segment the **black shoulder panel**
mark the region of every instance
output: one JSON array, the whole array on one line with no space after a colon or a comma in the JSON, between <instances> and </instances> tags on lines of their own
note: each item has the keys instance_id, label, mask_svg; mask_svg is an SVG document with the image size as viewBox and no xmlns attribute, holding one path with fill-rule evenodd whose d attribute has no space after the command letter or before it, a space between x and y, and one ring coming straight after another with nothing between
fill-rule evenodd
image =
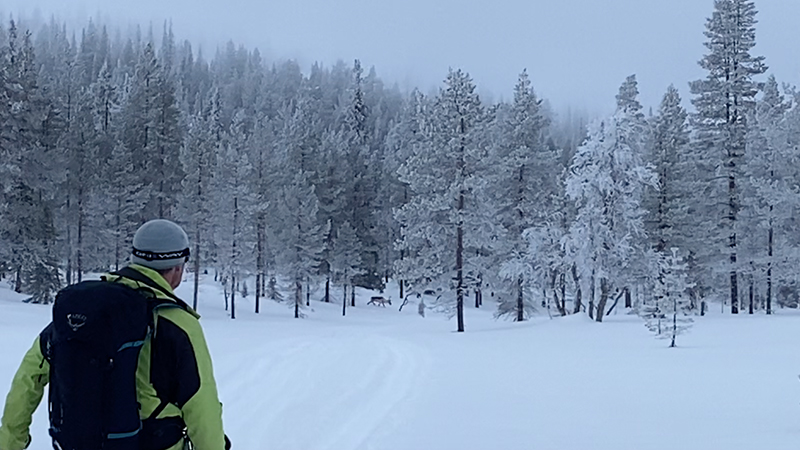
<instances>
[{"instance_id":1,"label":"black shoulder panel","mask_svg":"<svg viewBox=\"0 0 800 450\"><path fill-rule=\"evenodd\" d=\"M151 363L151 381L160 399L173 403L182 408L198 391L200 387L200 377L194 349L187 333L181 328L168 319L159 316L156 335L152 346Z\"/></svg>"}]
</instances>

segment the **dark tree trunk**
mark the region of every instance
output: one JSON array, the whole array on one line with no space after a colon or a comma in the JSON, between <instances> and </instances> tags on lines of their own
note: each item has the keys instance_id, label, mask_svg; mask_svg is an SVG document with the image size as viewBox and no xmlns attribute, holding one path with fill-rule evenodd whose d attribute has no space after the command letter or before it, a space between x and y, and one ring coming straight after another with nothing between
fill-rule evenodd
<instances>
[{"instance_id":1,"label":"dark tree trunk","mask_svg":"<svg viewBox=\"0 0 800 450\"><path fill-rule=\"evenodd\" d=\"M517 279L517 312L516 321L520 322L525 320L524 312L523 291L523 280L521 276Z\"/></svg>"},{"instance_id":2,"label":"dark tree trunk","mask_svg":"<svg viewBox=\"0 0 800 450\"><path fill-rule=\"evenodd\" d=\"M588 310L589 316L592 319L594 319L595 289L595 282L594 269L590 281L591 286L590 287L590 298Z\"/></svg>"},{"instance_id":3,"label":"dark tree trunk","mask_svg":"<svg viewBox=\"0 0 800 450\"><path fill-rule=\"evenodd\" d=\"M738 305L738 284L737 273L734 269L730 273L730 283L731 289L730 293L731 299L731 314L738 314L739 310ZM735 255L731 255L732 262L735 262Z\"/></svg>"},{"instance_id":4,"label":"dark tree trunk","mask_svg":"<svg viewBox=\"0 0 800 450\"><path fill-rule=\"evenodd\" d=\"M601 287L601 295L597 307L596 321L601 323L603 318L606 304L608 300L610 288L608 279L604 277L600 279Z\"/></svg>"},{"instance_id":5,"label":"dark tree trunk","mask_svg":"<svg viewBox=\"0 0 800 450\"><path fill-rule=\"evenodd\" d=\"M198 307L199 280L200 272L200 234L199 229L196 233L196 237L194 249L194 259L193 263L194 273L193 296L193 309L196 311Z\"/></svg>"},{"instance_id":6,"label":"dark tree trunk","mask_svg":"<svg viewBox=\"0 0 800 450\"><path fill-rule=\"evenodd\" d=\"M772 267L773 245L773 232L772 219L770 219L770 225L768 239L768 257L769 255L767 274L767 281L766 304L766 314L771 315L772 313ZM770 206L770 210L772 211L772 206Z\"/></svg>"},{"instance_id":7,"label":"dark tree trunk","mask_svg":"<svg viewBox=\"0 0 800 450\"><path fill-rule=\"evenodd\" d=\"M343 285L343 292L342 311L342 315L346 317L347 297L347 285L345 282Z\"/></svg>"},{"instance_id":8,"label":"dark tree trunk","mask_svg":"<svg viewBox=\"0 0 800 450\"><path fill-rule=\"evenodd\" d=\"M225 311L229 311L229 300L228 283L227 279L223 279L223 292L225 304Z\"/></svg>"},{"instance_id":9,"label":"dark tree trunk","mask_svg":"<svg viewBox=\"0 0 800 450\"><path fill-rule=\"evenodd\" d=\"M624 292L625 298L625 308L632 308L632 300L631 296L630 289L626 287Z\"/></svg>"},{"instance_id":10,"label":"dark tree trunk","mask_svg":"<svg viewBox=\"0 0 800 450\"><path fill-rule=\"evenodd\" d=\"M749 289L749 309L748 313L752 315L753 313L754 315L754 280L752 276L751 276L750 280Z\"/></svg>"},{"instance_id":11,"label":"dark tree trunk","mask_svg":"<svg viewBox=\"0 0 800 450\"><path fill-rule=\"evenodd\" d=\"M735 176L733 171L735 162L730 161L731 171L729 175L729 202L731 226L731 232L729 240L729 245L731 250L730 259L731 264L730 279L730 288L731 314L738 314L739 310L738 291L738 280L736 268L737 258L737 239L735 231L736 215L737 213Z\"/></svg>"},{"instance_id":12,"label":"dark tree trunk","mask_svg":"<svg viewBox=\"0 0 800 450\"><path fill-rule=\"evenodd\" d=\"M264 276L264 272L263 268L264 264L263 245L263 231L261 226L262 220L261 214L257 218L256 229L257 227L257 251L256 258L255 303L255 312L257 315L260 311L260 299L263 293L262 281Z\"/></svg>"},{"instance_id":13,"label":"dark tree trunk","mask_svg":"<svg viewBox=\"0 0 800 450\"><path fill-rule=\"evenodd\" d=\"M22 282L21 273L22 269L21 265L17 267L16 272L15 279L14 292L19 293L23 292L22 291Z\"/></svg>"},{"instance_id":14,"label":"dark tree trunk","mask_svg":"<svg viewBox=\"0 0 800 450\"><path fill-rule=\"evenodd\" d=\"M255 286L255 301L254 310L256 314L260 314L260 308L261 286L261 279L262 275L257 269L256 273Z\"/></svg>"},{"instance_id":15,"label":"dark tree trunk","mask_svg":"<svg viewBox=\"0 0 800 450\"><path fill-rule=\"evenodd\" d=\"M302 302L302 280L296 280L295 285L295 303L294 314L295 312L294 318L300 318L300 306Z\"/></svg>"},{"instance_id":16,"label":"dark tree trunk","mask_svg":"<svg viewBox=\"0 0 800 450\"><path fill-rule=\"evenodd\" d=\"M67 257L66 272L66 284L71 286L72 282L73 260L72 236L72 232L70 221L71 217L70 213L71 207L71 197L69 193L69 189L67 189L66 208L67 219L66 230Z\"/></svg>"},{"instance_id":17,"label":"dark tree trunk","mask_svg":"<svg viewBox=\"0 0 800 450\"><path fill-rule=\"evenodd\" d=\"M356 306L355 299L355 285L351 285L351 290L350 288L351 294L351 307L355 307Z\"/></svg>"},{"instance_id":18,"label":"dark tree trunk","mask_svg":"<svg viewBox=\"0 0 800 450\"><path fill-rule=\"evenodd\" d=\"M405 298L404 295L404 280L400 280L399 283L399 298Z\"/></svg>"},{"instance_id":19,"label":"dark tree trunk","mask_svg":"<svg viewBox=\"0 0 800 450\"><path fill-rule=\"evenodd\" d=\"M568 315L565 307L565 299L559 298L559 294L556 285L558 277L558 274L556 270L553 270L551 274L550 281L550 289L552 290L554 297L554 302L555 306L559 312L562 317ZM546 296L546 290L545 293Z\"/></svg>"},{"instance_id":20,"label":"dark tree trunk","mask_svg":"<svg viewBox=\"0 0 800 450\"><path fill-rule=\"evenodd\" d=\"M76 263L77 271L77 281L79 284L82 280L83 267L82 265L83 235L83 224L84 220L83 207L83 191L81 187L79 190L78 206L77 235Z\"/></svg>"},{"instance_id":21,"label":"dark tree trunk","mask_svg":"<svg viewBox=\"0 0 800 450\"><path fill-rule=\"evenodd\" d=\"M231 319L235 319L235 307L236 285L236 278L235 274L232 274L231 277L231 298L230 307L231 315Z\"/></svg>"},{"instance_id":22,"label":"dark tree trunk","mask_svg":"<svg viewBox=\"0 0 800 450\"><path fill-rule=\"evenodd\" d=\"M238 217L239 213L238 204L238 197L234 196L233 201L234 205L233 216L233 226L232 259L233 267L231 271L231 318L235 320L235 294L237 289L236 280L236 269L238 261L237 239L238 227Z\"/></svg>"},{"instance_id":23,"label":"dark tree trunk","mask_svg":"<svg viewBox=\"0 0 800 450\"><path fill-rule=\"evenodd\" d=\"M306 306L310 306L310 283L308 279L306 281Z\"/></svg>"},{"instance_id":24,"label":"dark tree trunk","mask_svg":"<svg viewBox=\"0 0 800 450\"><path fill-rule=\"evenodd\" d=\"M677 311L675 311L676 307L674 304L673 308L672 319L673 319L671 340L670 348L672 348L676 347L676 343L675 343L677 331ZM678 300L673 300L674 302Z\"/></svg>"},{"instance_id":25,"label":"dark tree trunk","mask_svg":"<svg viewBox=\"0 0 800 450\"><path fill-rule=\"evenodd\" d=\"M121 199L117 199L117 208L115 218L116 218L115 239L115 271L119 271L119 262L121 258L121 251L120 238L122 234L121 225Z\"/></svg>"},{"instance_id":26,"label":"dark tree trunk","mask_svg":"<svg viewBox=\"0 0 800 450\"><path fill-rule=\"evenodd\" d=\"M324 301L327 303L331 302L330 301L330 275L329 273L326 279L325 290L325 297Z\"/></svg>"},{"instance_id":27,"label":"dark tree trunk","mask_svg":"<svg viewBox=\"0 0 800 450\"><path fill-rule=\"evenodd\" d=\"M574 263L571 270L573 279L575 284L576 290L575 302L573 310L573 314L579 314L582 306L582 291L580 285L580 280L577 271L577 267Z\"/></svg>"},{"instance_id":28,"label":"dark tree trunk","mask_svg":"<svg viewBox=\"0 0 800 450\"><path fill-rule=\"evenodd\" d=\"M459 225L457 229L456 269L457 293L456 303L457 323L457 332L464 332L463 298L463 228ZM463 210L464 198L463 194L461 194L459 202L459 210Z\"/></svg>"}]
</instances>

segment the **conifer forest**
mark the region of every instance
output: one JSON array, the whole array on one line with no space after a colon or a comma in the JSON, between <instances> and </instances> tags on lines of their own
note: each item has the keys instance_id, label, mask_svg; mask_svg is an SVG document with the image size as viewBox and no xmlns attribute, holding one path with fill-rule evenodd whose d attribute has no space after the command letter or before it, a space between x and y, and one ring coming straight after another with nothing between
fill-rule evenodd
<instances>
[{"instance_id":1,"label":"conifer forest","mask_svg":"<svg viewBox=\"0 0 800 450\"><path fill-rule=\"evenodd\" d=\"M263 301L287 302L299 318L309 301L339 301L359 286L379 290L390 278L398 283L397 300L427 292L437 298L434 306L456 317L464 332L464 308L494 308L496 316L522 322L535 314L585 314L599 322L615 308L632 308L659 328L667 321L677 331L687 326L679 317L703 315L711 307L733 314L766 313L800 304L798 209L800 205L800 91L769 74L769 55L755 54L757 6L751 0L716 0L706 19L701 79L687 81L691 98L682 99L677 86L665 86L661 105L648 111L641 106L636 74L619 80L615 113L602 117L561 114L536 93L535 80L521 67L512 98L491 103L482 99L467 67L450 69L436 91L404 90L381 81L377 68L363 67L359 60L303 68L294 60L265 60L258 51L231 42L208 52L175 35L167 22L128 30L93 21L77 29L55 18L43 23L7 19L0 28L0 276L35 303L50 303L60 287L126 265L136 227L153 218L169 218L184 226L192 244L188 280L208 272L224 285L233 318L238 296L254 295L256 312ZM321 286L325 296L310 296L311 286Z\"/></svg>"}]
</instances>

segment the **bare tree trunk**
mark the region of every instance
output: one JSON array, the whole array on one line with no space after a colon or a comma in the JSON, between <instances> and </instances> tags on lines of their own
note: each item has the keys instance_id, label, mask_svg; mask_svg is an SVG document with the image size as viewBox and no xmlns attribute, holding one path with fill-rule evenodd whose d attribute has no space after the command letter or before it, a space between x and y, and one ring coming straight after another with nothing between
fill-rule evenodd
<instances>
[{"instance_id":1,"label":"bare tree trunk","mask_svg":"<svg viewBox=\"0 0 800 450\"><path fill-rule=\"evenodd\" d=\"M82 265L83 235L83 224L84 220L83 207L83 190L81 187L79 190L78 204L77 237L76 261L77 271L77 282L82 282L82 274L84 270Z\"/></svg>"},{"instance_id":2,"label":"bare tree trunk","mask_svg":"<svg viewBox=\"0 0 800 450\"><path fill-rule=\"evenodd\" d=\"M525 320L524 312L523 285L523 281L522 276L519 276L517 280L517 312L516 321L520 322Z\"/></svg>"},{"instance_id":3,"label":"bare tree trunk","mask_svg":"<svg viewBox=\"0 0 800 450\"><path fill-rule=\"evenodd\" d=\"M558 292L556 288L556 283L558 276L557 270L552 270L550 278L550 289L552 290L554 297L554 303L559 313L562 317L568 315L565 307L565 301L563 298L559 298Z\"/></svg>"},{"instance_id":4,"label":"bare tree trunk","mask_svg":"<svg viewBox=\"0 0 800 450\"><path fill-rule=\"evenodd\" d=\"M770 217L770 223L768 241L768 254L769 258L768 260L767 281L766 304L766 314L771 316L772 312L772 268L773 246L773 229L772 220ZM770 206L770 212L772 212L772 206Z\"/></svg>"},{"instance_id":5,"label":"bare tree trunk","mask_svg":"<svg viewBox=\"0 0 800 450\"><path fill-rule=\"evenodd\" d=\"M579 314L582 306L582 292L580 284L580 280L577 271L577 265L573 264L571 270L576 289L576 295L575 302L573 310L573 314Z\"/></svg>"},{"instance_id":6,"label":"bare tree trunk","mask_svg":"<svg viewBox=\"0 0 800 450\"><path fill-rule=\"evenodd\" d=\"M631 308L632 306L632 300L630 290L627 286L624 291L625 293L625 308Z\"/></svg>"},{"instance_id":7,"label":"bare tree trunk","mask_svg":"<svg viewBox=\"0 0 800 450\"><path fill-rule=\"evenodd\" d=\"M456 289L457 299L456 297L457 329L458 332L464 332L463 298L463 229L460 223L457 229L456 269L456 279L457 285ZM459 211L463 210L464 200L463 192L460 196L459 205Z\"/></svg>"},{"instance_id":8,"label":"bare tree trunk","mask_svg":"<svg viewBox=\"0 0 800 450\"><path fill-rule=\"evenodd\" d=\"M262 284L261 293L262 291L262 296L266 297L266 281L267 277L266 262L265 265L265 269L261 280ZM272 281L272 277L270 277L271 282Z\"/></svg>"},{"instance_id":9,"label":"bare tree trunk","mask_svg":"<svg viewBox=\"0 0 800 450\"><path fill-rule=\"evenodd\" d=\"M237 240L238 228L238 217L239 213L238 204L238 197L234 196L233 232L232 253L231 262L232 260L231 276L232 280L231 285L231 318L235 320L235 303L234 305L236 289L236 275L238 260Z\"/></svg>"},{"instance_id":10,"label":"bare tree trunk","mask_svg":"<svg viewBox=\"0 0 800 450\"><path fill-rule=\"evenodd\" d=\"M355 285L351 285L351 307L355 307L356 306L355 299Z\"/></svg>"},{"instance_id":11,"label":"bare tree trunk","mask_svg":"<svg viewBox=\"0 0 800 450\"><path fill-rule=\"evenodd\" d=\"M750 277L749 292L749 314L754 314L754 277L752 276Z\"/></svg>"},{"instance_id":12,"label":"bare tree trunk","mask_svg":"<svg viewBox=\"0 0 800 450\"><path fill-rule=\"evenodd\" d=\"M594 312L595 286L595 280L594 271L593 269L590 281L590 298L588 310L589 316L592 319L594 319Z\"/></svg>"},{"instance_id":13,"label":"bare tree trunk","mask_svg":"<svg viewBox=\"0 0 800 450\"><path fill-rule=\"evenodd\" d=\"M330 273L329 273L326 278L325 291L325 297L324 301L327 303L331 302L330 301Z\"/></svg>"},{"instance_id":14,"label":"bare tree trunk","mask_svg":"<svg viewBox=\"0 0 800 450\"><path fill-rule=\"evenodd\" d=\"M198 227L196 234L194 250L194 259L193 263L194 273L193 298L193 309L196 311L198 307L199 282L200 270L200 232Z\"/></svg>"},{"instance_id":15,"label":"bare tree trunk","mask_svg":"<svg viewBox=\"0 0 800 450\"><path fill-rule=\"evenodd\" d=\"M264 272L263 268L264 264L263 243L263 231L261 226L262 218L260 213L256 220L257 236L256 272L255 289L255 312L257 315L260 311L260 299L263 291L262 286L262 280L264 276Z\"/></svg>"},{"instance_id":16,"label":"bare tree trunk","mask_svg":"<svg viewBox=\"0 0 800 450\"><path fill-rule=\"evenodd\" d=\"M296 278L295 285L295 306L294 310L295 314L294 318L300 318L300 306L302 302L302 280Z\"/></svg>"},{"instance_id":17,"label":"bare tree trunk","mask_svg":"<svg viewBox=\"0 0 800 450\"><path fill-rule=\"evenodd\" d=\"M19 293L21 293L22 282L21 278L21 274L22 268L20 264L19 266L17 266L15 278L14 292Z\"/></svg>"},{"instance_id":18,"label":"bare tree trunk","mask_svg":"<svg viewBox=\"0 0 800 450\"><path fill-rule=\"evenodd\" d=\"M306 282L306 306L310 306L310 281L307 277Z\"/></svg>"},{"instance_id":19,"label":"bare tree trunk","mask_svg":"<svg viewBox=\"0 0 800 450\"><path fill-rule=\"evenodd\" d=\"M231 276L231 287L232 285L231 294L231 302L230 304L231 308L231 319L235 319L235 307L236 285L236 276L234 272Z\"/></svg>"},{"instance_id":20,"label":"bare tree trunk","mask_svg":"<svg viewBox=\"0 0 800 450\"><path fill-rule=\"evenodd\" d=\"M114 238L115 242L115 271L119 270L120 255L121 251L120 238L122 234L121 231L121 199L117 199L117 208L115 216L116 220L115 234Z\"/></svg>"},{"instance_id":21,"label":"bare tree trunk","mask_svg":"<svg viewBox=\"0 0 800 450\"><path fill-rule=\"evenodd\" d=\"M463 269L463 236L464 232L463 227L466 189L465 188L465 147L464 136L467 131L466 122L462 116L460 124L461 141L458 164L458 169L459 195L457 209L457 231L456 266L456 298L457 332L464 332L463 298L464 294Z\"/></svg>"},{"instance_id":22,"label":"bare tree trunk","mask_svg":"<svg viewBox=\"0 0 800 450\"><path fill-rule=\"evenodd\" d=\"M228 286L228 282L227 278L224 278L222 282L223 284L223 292L225 303L225 311L229 311L229 305Z\"/></svg>"},{"instance_id":23,"label":"bare tree trunk","mask_svg":"<svg viewBox=\"0 0 800 450\"><path fill-rule=\"evenodd\" d=\"M610 288L608 279L604 277L600 279L601 287L601 295L597 307L596 322L602 322L603 317L606 304L608 300Z\"/></svg>"},{"instance_id":24,"label":"bare tree trunk","mask_svg":"<svg viewBox=\"0 0 800 450\"><path fill-rule=\"evenodd\" d=\"M399 283L399 298L405 298L404 295L404 280L400 280Z\"/></svg>"},{"instance_id":25,"label":"bare tree trunk","mask_svg":"<svg viewBox=\"0 0 800 450\"><path fill-rule=\"evenodd\" d=\"M673 305L673 310L672 317L673 315L672 331L670 348L672 348L676 347L676 343L675 343L677 332L677 305ZM674 302L678 301L675 299L673 299L673 303Z\"/></svg>"},{"instance_id":26,"label":"bare tree trunk","mask_svg":"<svg viewBox=\"0 0 800 450\"><path fill-rule=\"evenodd\" d=\"M347 297L347 282L343 283L343 292L342 311L342 315L346 317Z\"/></svg>"}]
</instances>

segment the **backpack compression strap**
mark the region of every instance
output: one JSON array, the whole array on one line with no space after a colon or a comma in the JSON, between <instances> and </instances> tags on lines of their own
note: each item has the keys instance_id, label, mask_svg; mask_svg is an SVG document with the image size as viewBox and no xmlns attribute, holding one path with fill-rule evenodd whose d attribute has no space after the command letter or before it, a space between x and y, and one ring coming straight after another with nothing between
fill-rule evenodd
<instances>
[{"instance_id":1,"label":"backpack compression strap","mask_svg":"<svg viewBox=\"0 0 800 450\"><path fill-rule=\"evenodd\" d=\"M166 295L172 299L182 308L189 311L190 307L187 304L173 293L158 285L155 281L138 271L128 267L126 267L116 272L112 273L112 275L117 275L136 281L140 282Z\"/></svg>"}]
</instances>

